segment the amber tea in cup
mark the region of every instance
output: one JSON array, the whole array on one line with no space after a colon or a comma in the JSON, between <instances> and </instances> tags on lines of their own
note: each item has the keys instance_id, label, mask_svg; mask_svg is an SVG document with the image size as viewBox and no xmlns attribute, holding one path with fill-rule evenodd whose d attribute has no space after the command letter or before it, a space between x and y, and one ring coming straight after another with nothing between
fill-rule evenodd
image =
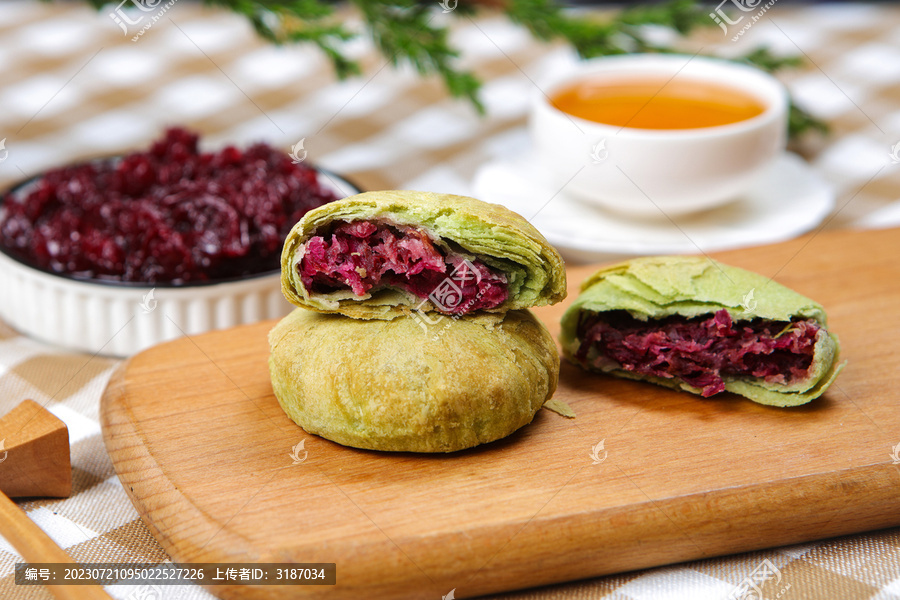
<instances>
[{"instance_id":1,"label":"amber tea in cup","mask_svg":"<svg viewBox=\"0 0 900 600\"><path fill-rule=\"evenodd\" d=\"M551 96L551 103L561 111L586 120L621 127L661 130L705 128L726 125L750 119L763 113L766 107L756 98L737 89L708 81L681 79L646 79L611 80L584 79L568 85Z\"/></svg>"},{"instance_id":2,"label":"amber tea in cup","mask_svg":"<svg viewBox=\"0 0 900 600\"><path fill-rule=\"evenodd\" d=\"M734 201L759 181L764 171L784 149L787 129L788 97L783 85L767 73L753 67L719 59L683 55L633 54L592 59L548 72L533 95L529 123L537 168L545 169L559 189L573 198L611 211L643 218L659 218L704 210Z\"/></svg>"}]
</instances>

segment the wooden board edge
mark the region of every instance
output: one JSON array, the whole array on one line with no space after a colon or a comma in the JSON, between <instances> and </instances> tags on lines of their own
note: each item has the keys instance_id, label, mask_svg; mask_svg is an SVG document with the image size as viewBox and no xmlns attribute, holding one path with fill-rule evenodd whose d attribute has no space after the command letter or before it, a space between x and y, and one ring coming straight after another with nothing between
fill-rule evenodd
<instances>
[{"instance_id":1,"label":"wooden board edge","mask_svg":"<svg viewBox=\"0 0 900 600\"><path fill-rule=\"evenodd\" d=\"M498 553L489 566L482 567L483 576L472 582L472 588L460 587L457 595L464 597L522 589L684 562L796 544L900 525L897 499L900 495L900 467L887 462L831 472L658 500L648 499L642 504L528 522L516 536L515 546L543 553L541 572L530 568L523 555L513 550ZM798 504L809 506L808 513L800 517L783 509ZM483 532L469 532L473 538L501 535L495 527ZM723 523L736 534L726 542L721 541ZM758 507L751 515L745 512L748 498ZM559 529L567 530L564 543L560 543ZM643 541L639 548L634 545L635 538ZM452 552L444 545L442 553Z\"/></svg>"},{"instance_id":2,"label":"wooden board edge","mask_svg":"<svg viewBox=\"0 0 900 600\"><path fill-rule=\"evenodd\" d=\"M194 534L209 532L208 539L216 532L231 543L242 541L226 530L219 533L220 527L214 520L199 509L170 482L161 466L155 460L136 426L128 404L126 389L127 372L132 359L128 359L118 366L112 374L100 401L100 420L104 443L126 493L146 526L170 557L187 562L217 562L224 559L230 562L243 562L253 559L248 556L221 557L221 553L213 553L209 543L198 545L185 543L191 537L186 535L177 541L168 536L149 518L151 510L140 498L152 497L167 506L179 506L181 510L165 515L153 515L160 519L175 519L179 522L190 523ZM218 557L214 560L210 557L214 554Z\"/></svg>"}]
</instances>

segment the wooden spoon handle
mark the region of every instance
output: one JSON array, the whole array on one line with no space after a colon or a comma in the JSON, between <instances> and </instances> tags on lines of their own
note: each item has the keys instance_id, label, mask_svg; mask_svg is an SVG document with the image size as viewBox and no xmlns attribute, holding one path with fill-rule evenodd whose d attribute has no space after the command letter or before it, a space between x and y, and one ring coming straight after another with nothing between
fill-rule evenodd
<instances>
[{"instance_id":1,"label":"wooden spoon handle","mask_svg":"<svg viewBox=\"0 0 900 600\"><path fill-rule=\"evenodd\" d=\"M0 533L23 557L27 563L73 563L71 557L52 540L48 535L29 519L25 513L11 500L4 494L0 492ZM57 600L113 600L99 585L47 585L49 590Z\"/></svg>"}]
</instances>

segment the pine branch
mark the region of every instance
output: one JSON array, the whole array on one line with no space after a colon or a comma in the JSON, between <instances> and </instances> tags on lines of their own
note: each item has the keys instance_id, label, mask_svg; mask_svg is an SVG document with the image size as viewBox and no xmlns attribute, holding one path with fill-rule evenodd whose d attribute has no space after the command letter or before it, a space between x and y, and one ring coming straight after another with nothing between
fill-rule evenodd
<instances>
[{"instance_id":1,"label":"pine branch","mask_svg":"<svg viewBox=\"0 0 900 600\"><path fill-rule=\"evenodd\" d=\"M448 29L431 25L436 13L432 4L424 4L415 0L391 0L387 2L374 2L370 0L351 0L365 18L374 42L384 56L394 65L404 62L411 64L421 75L440 74L451 95L468 99L479 112L484 114L484 108L478 97L480 83L472 73L458 70L453 64L459 53L448 44Z\"/></svg>"},{"instance_id":2,"label":"pine branch","mask_svg":"<svg viewBox=\"0 0 900 600\"><path fill-rule=\"evenodd\" d=\"M276 44L291 43L313 43L329 58L338 77L342 79L361 72L359 64L342 53L341 44L355 37L356 33L349 31L334 15L332 6L320 0L204 0L206 4L224 7L247 18L259 36Z\"/></svg>"},{"instance_id":3,"label":"pine branch","mask_svg":"<svg viewBox=\"0 0 900 600\"><path fill-rule=\"evenodd\" d=\"M718 27L698 0L670 0L656 4L635 4L603 19L597 14L572 13L553 0L442 0L442 5L436 0L349 0L362 16L368 33L381 53L394 65L409 63L423 76L438 75L453 96L468 99L480 113L485 112L478 95L481 83L473 74L456 67L459 52L449 44L447 28L432 23L440 7L458 17L473 14L477 6L493 6L502 10L511 21L525 28L536 38L543 41L562 40L570 44L584 58L639 52L678 53L678 47L655 44L648 34L648 26L669 28L683 37L697 29ZM342 44L357 36L336 17L328 0L204 0L208 4L224 7L247 18L259 36L275 43L310 43L316 45L331 61L340 78L361 72L359 64L344 54ZM759 48L736 60L772 72L801 65L800 57L778 57L766 48ZM795 137L809 130L827 131L826 125L791 102L790 133ZM86 0L97 8L109 5L108 0Z\"/></svg>"}]
</instances>

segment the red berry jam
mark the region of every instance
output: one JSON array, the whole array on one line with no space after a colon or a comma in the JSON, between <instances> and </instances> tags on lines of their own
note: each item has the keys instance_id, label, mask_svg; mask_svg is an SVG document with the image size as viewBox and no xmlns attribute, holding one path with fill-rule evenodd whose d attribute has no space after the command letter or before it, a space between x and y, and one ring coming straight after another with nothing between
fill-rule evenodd
<instances>
[{"instance_id":1,"label":"red berry jam","mask_svg":"<svg viewBox=\"0 0 900 600\"><path fill-rule=\"evenodd\" d=\"M612 311L599 314L586 313L579 326L580 347L575 358L585 364L589 362L600 369L609 362L621 369L668 379L679 379L701 390L704 398L725 391L724 376L756 377L771 383L785 383L805 378L811 365L820 326L812 319L785 322L757 319L735 323L724 308L710 317L686 318L678 315L658 320L639 321L624 311Z\"/></svg>"},{"instance_id":2,"label":"red berry jam","mask_svg":"<svg viewBox=\"0 0 900 600\"><path fill-rule=\"evenodd\" d=\"M393 287L403 289L422 299L429 298L441 313L460 315L482 309L494 309L508 299L507 279L505 275L476 259L466 260L463 256L446 251L434 244L426 231L411 227L396 226L378 222L359 221L355 222L338 222L330 234L313 236L306 244L304 255L297 267L304 285L313 293L324 293L350 288L356 296L362 296L374 289Z\"/></svg>"},{"instance_id":3,"label":"red berry jam","mask_svg":"<svg viewBox=\"0 0 900 600\"><path fill-rule=\"evenodd\" d=\"M119 159L107 159L49 170L22 188L6 194L0 205L0 245L7 253L41 269L78 278L129 282L181 284L240 277L279 269L282 243L289 230L307 211L337 199L337 195L319 184L316 170L301 163L294 164L289 155L260 142L242 151L232 146L213 153L198 152L198 134L174 127L146 151L131 153Z\"/></svg>"}]
</instances>

